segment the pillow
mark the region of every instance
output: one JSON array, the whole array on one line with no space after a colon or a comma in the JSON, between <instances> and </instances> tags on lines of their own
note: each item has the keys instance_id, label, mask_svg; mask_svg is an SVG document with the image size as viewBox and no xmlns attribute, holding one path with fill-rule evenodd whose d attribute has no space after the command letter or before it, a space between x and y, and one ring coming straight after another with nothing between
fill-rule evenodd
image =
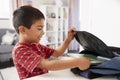
<instances>
[{"instance_id":1,"label":"pillow","mask_svg":"<svg viewBox=\"0 0 120 80\"><path fill-rule=\"evenodd\" d=\"M7 30L5 34L2 36L2 40L1 45L5 44L9 44L12 45L14 41L14 37L16 34L15 33L11 33L11 32Z\"/></svg>"}]
</instances>

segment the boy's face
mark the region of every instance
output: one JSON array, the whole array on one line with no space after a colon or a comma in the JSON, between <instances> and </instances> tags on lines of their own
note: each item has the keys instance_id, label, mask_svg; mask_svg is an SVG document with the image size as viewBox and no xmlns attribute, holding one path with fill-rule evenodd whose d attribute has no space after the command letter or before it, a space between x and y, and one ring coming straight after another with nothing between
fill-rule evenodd
<instances>
[{"instance_id":1,"label":"boy's face","mask_svg":"<svg viewBox=\"0 0 120 80\"><path fill-rule=\"evenodd\" d=\"M38 43L43 35L44 35L44 29L43 31L44 25L44 19L39 19L41 20L37 20L34 24L33 23L30 29L25 28L25 32L24 37L25 35L24 40L29 43L34 43L32 42Z\"/></svg>"}]
</instances>

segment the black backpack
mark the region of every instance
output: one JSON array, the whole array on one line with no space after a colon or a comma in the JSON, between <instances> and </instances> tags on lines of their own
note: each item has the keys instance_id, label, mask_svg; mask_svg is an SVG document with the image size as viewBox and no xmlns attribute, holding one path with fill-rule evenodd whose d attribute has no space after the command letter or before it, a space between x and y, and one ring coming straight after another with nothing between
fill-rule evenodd
<instances>
[{"instance_id":1,"label":"black backpack","mask_svg":"<svg viewBox=\"0 0 120 80\"><path fill-rule=\"evenodd\" d=\"M91 64L90 68L84 71L82 71L78 68L72 68L71 71L75 74L91 79L96 78L103 76L119 76L120 74L120 48L116 47L108 46L101 40L94 35L88 32L84 31L76 31L75 38L78 42L83 48L84 50L79 53L81 54L85 54L89 55L88 54L92 55L96 57L99 56L109 59L110 60L107 60L101 63Z\"/></svg>"}]
</instances>

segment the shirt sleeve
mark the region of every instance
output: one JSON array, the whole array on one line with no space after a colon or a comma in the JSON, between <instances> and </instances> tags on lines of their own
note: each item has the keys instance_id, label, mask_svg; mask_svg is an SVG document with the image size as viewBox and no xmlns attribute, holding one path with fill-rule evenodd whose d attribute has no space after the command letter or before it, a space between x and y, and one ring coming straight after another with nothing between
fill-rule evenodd
<instances>
[{"instance_id":1,"label":"shirt sleeve","mask_svg":"<svg viewBox=\"0 0 120 80\"><path fill-rule=\"evenodd\" d=\"M44 51L45 57L46 59L50 57L54 52L55 50L52 48L46 47L48 46L39 45L39 49L40 47L43 53Z\"/></svg>"},{"instance_id":2,"label":"shirt sleeve","mask_svg":"<svg viewBox=\"0 0 120 80\"><path fill-rule=\"evenodd\" d=\"M17 53L16 51L16 55L17 63L18 63L27 70L27 71L32 72L35 68L40 62L42 59L42 57L35 52L35 51L27 49L28 48L21 48L20 51L19 49Z\"/></svg>"}]
</instances>

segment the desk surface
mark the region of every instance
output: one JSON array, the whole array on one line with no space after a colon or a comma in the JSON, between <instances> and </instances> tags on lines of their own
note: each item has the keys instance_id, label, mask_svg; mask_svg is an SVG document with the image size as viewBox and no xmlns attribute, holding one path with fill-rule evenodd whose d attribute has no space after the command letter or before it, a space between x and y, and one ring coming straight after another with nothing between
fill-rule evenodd
<instances>
[{"instance_id":1,"label":"desk surface","mask_svg":"<svg viewBox=\"0 0 120 80\"><path fill-rule=\"evenodd\" d=\"M66 70L53 71L49 71L49 73L37 76L26 79L24 80L90 80L83 77L75 75L68 69L64 69ZM117 80L113 77L99 77L101 78L91 79L94 80Z\"/></svg>"},{"instance_id":2,"label":"desk surface","mask_svg":"<svg viewBox=\"0 0 120 80\"><path fill-rule=\"evenodd\" d=\"M69 70L71 69L65 69L65 70L51 71L49 71L49 73L37 76L26 79L24 80L90 80L90 79L85 78L77 75L75 75ZM94 79L91 80L94 80L116 80L116 78L114 77L109 77L111 76L107 77L102 77ZM64 57L66 56L58 58L62 60L68 59L72 59L71 58L71 57ZM72 58L75 57L80 57L81 55L76 54L78 55L73 54L75 55L72 54L71 56L73 57Z\"/></svg>"}]
</instances>

